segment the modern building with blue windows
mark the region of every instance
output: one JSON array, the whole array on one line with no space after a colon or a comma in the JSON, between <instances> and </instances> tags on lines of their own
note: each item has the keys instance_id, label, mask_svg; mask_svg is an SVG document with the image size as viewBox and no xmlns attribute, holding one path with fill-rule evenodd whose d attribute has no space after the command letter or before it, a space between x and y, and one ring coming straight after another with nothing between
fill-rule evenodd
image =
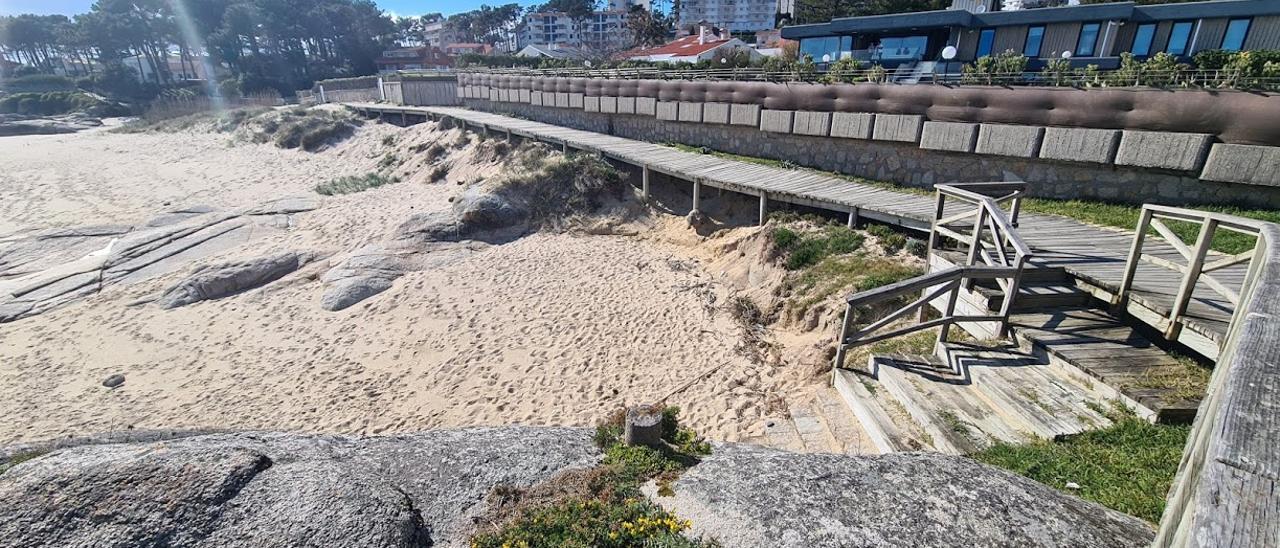
<instances>
[{"instance_id":1,"label":"modern building with blue windows","mask_svg":"<svg viewBox=\"0 0 1280 548\"><path fill-rule=\"evenodd\" d=\"M1105 69L1117 66L1120 53L1129 52L1142 59L1163 51L1186 59L1202 50L1241 50L1280 49L1280 0L1226 0L1155 5L1142 5L1126 2L999 11L999 0L954 0L947 10L836 19L826 23L788 26L781 30L783 38L800 41L800 51L821 63L849 57L890 67L911 63L945 61L965 64L985 55L1011 50L1029 56L1033 69L1048 59L1069 57L1074 65L1096 64ZM954 58L944 59L943 52L949 45L955 49Z\"/></svg>"}]
</instances>

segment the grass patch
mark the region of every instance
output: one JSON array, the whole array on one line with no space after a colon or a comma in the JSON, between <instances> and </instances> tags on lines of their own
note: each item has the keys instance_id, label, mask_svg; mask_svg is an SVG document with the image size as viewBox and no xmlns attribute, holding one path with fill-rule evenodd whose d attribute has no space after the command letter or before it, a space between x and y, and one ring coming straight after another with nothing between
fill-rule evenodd
<instances>
[{"instance_id":1,"label":"grass patch","mask_svg":"<svg viewBox=\"0 0 1280 548\"><path fill-rule=\"evenodd\" d=\"M581 547L613 547L656 546L693 548L719 545L712 543L687 539L681 535L690 525L647 500L640 491L640 486L652 478L663 485L710 451L710 447L693 432L678 425L678 409L670 407L663 409L663 438L667 445L661 448L625 446L621 441L624 410L616 413L596 430L595 441L606 453L602 464L592 469L566 472L544 483L525 489L498 487L490 494L487 514L481 517L482 527L471 540L471 546L481 548L560 546Z\"/></svg>"},{"instance_id":2,"label":"grass patch","mask_svg":"<svg viewBox=\"0 0 1280 548\"><path fill-rule=\"evenodd\" d=\"M1137 418L1111 413L1116 423L1107 428L1067 437L1059 441L1039 441L1028 444L999 443L973 455L976 460L1012 471L1064 491L1068 482L1075 482L1080 488L1068 492L1156 524L1164 510L1167 494L1179 465L1190 427L1186 426L1153 425Z\"/></svg>"},{"instance_id":3,"label":"grass patch","mask_svg":"<svg viewBox=\"0 0 1280 548\"><path fill-rule=\"evenodd\" d=\"M902 234L895 231L887 226L876 224L867 226L866 232L876 237L880 245L886 254L893 255L905 248L908 242L908 238Z\"/></svg>"},{"instance_id":4,"label":"grass patch","mask_svg":"<svg viewBox=\"0 0 1280 548\"><path fill-rule=\"evenodd\" d=\"M320 194L328 196L355 193L399 182L397 177L388 177L378 173L371 172L364 175L339 177L316 186L315 191Z\"/></svg>"},{"instance_id":5,"label":"grass patch","mask_svg":"<svg viewBox=\"0 0 1280 548\"><path fill-rule=\"evenodd\" d=\"M793 292L801 298L790 303L791 307L800 313L842 291L865 291L918 276L924 273L922 268L890 258L869 256L858 254L850 256L829 257L796 276L789 284Z\"/></svg>"},{"instance_id":6,"label":"grass patch","mask_svg":"<svg viewBox=\"0 0 1280 548\"><path fill-rule=\"evenodd\" d=\"M620 199L626 186L625 176L605 160L592 154L573 154L566 156L550 153L550 146L534 143L525 143L515 148L514 152L501 155L512 169L502 178L494 182L494 192L509 198L513 203L521 203L528 209L531 219L545 223L552 223L569 216L594 210L604 203L604 198ZM507 147L506 143L501 141L500 146Z\"/></svg>"},{"instance_id":7,"label":"grass patch","mask_svg":"<svg viewBox=\"0 0 1280 548\"><path fill-rule=\"evenodd\" d=\"M802 234L786 226L775 227L772 234L775 247L785 254L785 267L789 270L799 270L815 265L830 256L851 253L859 249L865 238L855 231L843 226L830 224L822 227L818 232Z\"/></svg>"},{"instance_id":8,"label":"grass patch","mask_svg":"<svg viewBox=\"0 0 1280 548\"><path fill-rule=\"evenodd\" d=\"M51 116L80 112L99 117L126 116L132 113L130 109L118 103L108 102L91 95L76 91L50 91L41 93L18 93L0 97L0 113L39 116Z\"/></svg>"},{"instance_id":9,"label":"grass patch","mask_svg":"<svg viewBox=\"0 0 1280 548\"><path fill-rule=\"evenodd\" d=\"M1212 374L1212 370L1197 363L1192 359L1182 356L1175 356L1178 362L1178 367L1155 374L1148 372L1131 385L1136 388L1170 390L1168 397L1175 399L1188 400L1198 400L1204 397Z\"/></svg>"}]
</instances>

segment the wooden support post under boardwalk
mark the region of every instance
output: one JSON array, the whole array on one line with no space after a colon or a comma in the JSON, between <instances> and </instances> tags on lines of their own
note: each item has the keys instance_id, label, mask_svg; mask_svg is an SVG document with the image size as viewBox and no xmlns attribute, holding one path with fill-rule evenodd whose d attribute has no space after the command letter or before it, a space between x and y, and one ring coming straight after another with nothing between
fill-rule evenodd
<instances>
[{"instance_id":1,"label":"wooden support post under boardwalk","mask_svg":"<svg viewBox=\"0 0 1280 548\"><path fill-rule=\"evenodd\" d=\"M767 193L761 192L759 196L759 220L758 224L762 226L766 223L767 217L767 204L768 202Z\"/></svg>"},{"instance_id":2,"label":"wooden support post under boardwalk","mask_svg":"<svg viewBox=\"0 0 1280 548\"><path fill-rule=\"evenodd\" d=\"M561 141L561 143L562 153L567 155L569 151L569 147L567 141Z\"/></svg>"},{"instance_id":3,"label":"wooden support post under boardwalk","mask_svg":"<svg viewBox=\"0 0 1280 548\"><path fill-rule=\"evenodd\" d=\"M407 114L403 112L401 114L401 125L407 127L408 123Z\"/></svg>"},{"instance_id":4,"label":"wooden support post under boardwalk","mask_svg":"<svg viewBox=\"0 0 1280 548\"><path fill-rule=\"evenodd\" d=\"M859 221L859 217L858 208L854 207L849 210L848 214L847 223L847 227L851 229L855 229Z\"/></svg>"},{"instance_id":5,"label":"wooden support post under boardwalk","mask_svg":"<svg viewBox=\"0 0 1280 548\"><path fill-rule=\"evenodd\" d=\"M692 209L691 213L698 213L700 210L700 204L701 184L698 180L693 181L692 202Z\"/></svg>"},{"instance_id":6,"label":"wooden support post under boardwalk","mask_svg":"<svg viewBox=\"0 0 1280 548\"><path fill-rule=\"evenodd\" d=\"M650 168L646 165L642 165L642 199L646 202L648 202L650 195Z\"/></svg>"}]
</instances>

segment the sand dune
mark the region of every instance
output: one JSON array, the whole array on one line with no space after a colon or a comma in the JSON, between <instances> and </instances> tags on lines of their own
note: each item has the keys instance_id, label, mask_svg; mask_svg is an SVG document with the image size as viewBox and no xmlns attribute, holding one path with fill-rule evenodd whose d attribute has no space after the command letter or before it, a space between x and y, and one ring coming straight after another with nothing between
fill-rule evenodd
<instances>
[{"instance_id":1,"label":"sand dune","mask_svg":"<svg viewBox=\"0 0 1280 548\"><path fill-rule=\"evenodd\" d=\"M489 248L436 268L406 274L389 290L348 309L330 313L319 308L321 261L273 284L230 297L170 310L133 302L155 296L176 281L186 270L109 288L82 301L0 327L0 443L125 428L291 429L348 433L392 433L442 426L503 424L590 425L621 404L653 401L687 385L669 401L684 408L691 425L715 439L735 440L760 433L762 419L784 399L821 383L799 368L760 363L741 348L742 332L723 306L736 289L703 266L708 252L677 218L658 218L641 237L542 232ZM459 131L440 131L430 124L404 128L370 123L333 149L316 153L231 142L228 135L199 132L121 135L97 131L71 135L4 138L0 183L14 199L0 203L0 233L18 234L56 226L139 223L174 208L198 204L237 209L281 197L308 194L315 185L336 176L369 172L392 151L406 162L395 170L405 181L356 194L322 198L320 209L296 215L296 226L198 260L195 265L305 248L336 256L380 239L415 212L446 209L463 181L497 174L497 158L475 143L458 149ZM449 144L450 176L443 184L426 181L429 167L408 148L433 142ZM118 390L102 387L102 379L119 372L128 379Z\"/></svg>"}]
</instances>

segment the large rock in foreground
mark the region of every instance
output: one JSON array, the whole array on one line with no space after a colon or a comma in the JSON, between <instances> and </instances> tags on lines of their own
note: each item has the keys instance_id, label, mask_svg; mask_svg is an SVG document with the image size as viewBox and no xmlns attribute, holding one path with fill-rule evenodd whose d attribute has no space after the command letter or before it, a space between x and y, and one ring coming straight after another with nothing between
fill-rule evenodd
<instances>
[{"instance_id":1,"label":"large rock in foreground","mask_svg":"<svg viewBox=\"0 0 1280 548\"><path fill-rule=\"evenodd\" d=\"M404 436L364 438L276 433L211 434L158 442L91 445L59 449L0 473L0 546L57 547L380 547L465 546L489 493L497 486L525 487L564 470L593 466L600 459L588 429L505 427L434 431ZM920 454L856 457L789 453L743 445L723 445L674 483L674 496L649 495L682 518L693 521L692 533L735 547L955 546L1070 547L1146 545L1153 535L1146 523L962 457ZM0 448L0 456L13 454L13 449Z\"/></svg>"},{"instance_id":2,"label":"large rock in foreground","mask_svg":"<svg viewBox=\"0 0 1280 548\"><path fill-rule=\"evenodd\" d=\"M600 459L586 429L509 427L434 431L408 436L364 438L291 434L216 434L160 442L85 446L63 449L21 464L0 475L0 546L48 547L231 546L402 547L464 545L471 529L471 517L479 513L491 488L501 485L525 487L566 469L592 466Z\"/></svg>"},{"instance_id":3,"label":"large rock in foreground","mask_svg":"<svg viewBox=\"0 0 1280 548\"><path fill-rule=\"evenodd\" d=\"M909 453L855 457L819 454L796 454L745 445L722 446L674 483L674 496L653 498L669 510L693 522L692 534L714 537L727 547L908 547L915 548L969 546L1034 547L1101 547L1148 546L1154 533L1145 522L1055 490L1028 479L964 458L931 453Z\"/></svg>"}]
</instances>

